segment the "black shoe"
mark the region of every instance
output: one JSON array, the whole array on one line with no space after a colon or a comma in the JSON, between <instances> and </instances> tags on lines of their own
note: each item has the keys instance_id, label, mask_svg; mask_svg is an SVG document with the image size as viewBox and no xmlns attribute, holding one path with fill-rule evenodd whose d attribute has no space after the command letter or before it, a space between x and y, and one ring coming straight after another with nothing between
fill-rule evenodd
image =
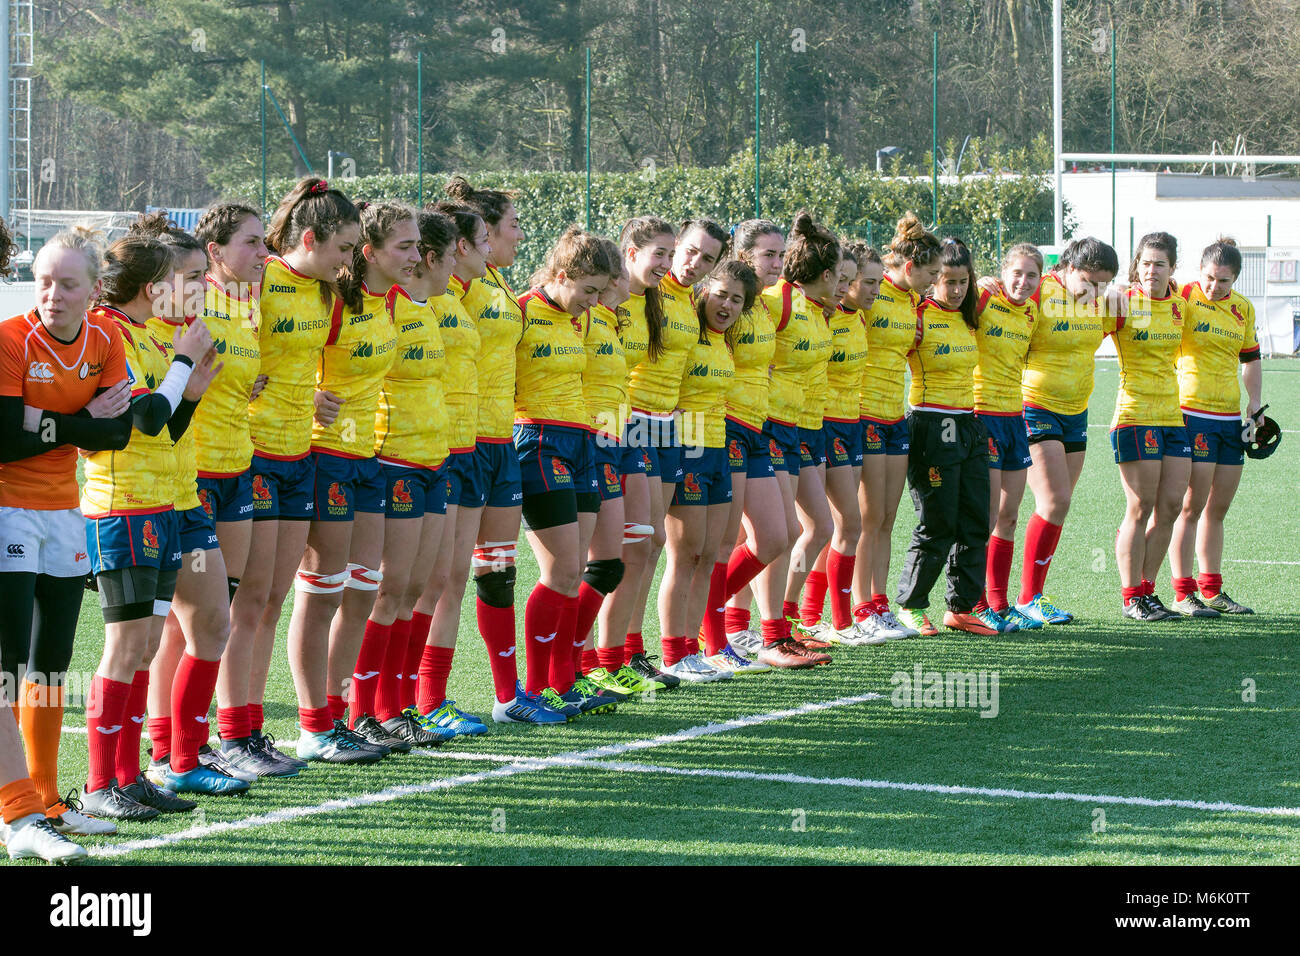
<instances>
[{"instance_id":1,"label":"black shoe","mask_svg":"<svg viewBox=\"0 0 1300 956\"><path fill-rule=\"evenodd\" d=\"M249 747L261 755L281 765L286 770L300 771L305 769L309 766L307 762L284 752L275 746L276 741L273 735L268 734L256 729L249 738ZM295 774L286 772L278 775L287 777Z\"/></svg>"},{"instance_id":2,"label":"black shoe","mask_svg":"<svg viewBox=\"0 0 1300 956\"><path fill-rule=\"evenodd\" d=\"M1150 622L1168 619L1169 613L1158 608L1150 602L1149 597L1144 595L1135 598L1122 608L1123 615L1133 620L1141 622Z\"/></svg>"},{"instance_id":3,"label":"black shoe","mask_svg":"<svg viewBox=\"0 0 1300 956\"><path fill-rule=\"evenodd\" d=\"M256 782L259 776L256 771L240 766L237 760L233 758L223 750L215 750L205 743L200 749L197 757L199 765L225 776L251 783Z\"/></svg>"},{"instance_id":4,"label":"black shoe","mask_svg":"<svg viewBox=\"0 0 1300 956\"><path fill-rule=\"evenodd\" d=\"M436 747L441 745L446 738L436 735L425 729L412 717L405 715L400 715L383 722L380 726L388 735L404 741L413 747Z\"/></svg>"},{"instance_id":5,"label":"black shoe","mask_svg":"<svg viewBox=\"0 0 1300 956\"><path fill-rule=\"evenodd\" d=\"M1253 609L1240 604L1229 597L1226 592L1222 592L1210 598L1201 601L1207 607L1218 611L1222 614L1254 614Z\"/></svg>"},{"instance_id":6,"label":"black shoe","mask_svg":"<svg viewBox=\"0 0 1300 956\"><path fill-rule=\"evenodd\" d=\"M1209 607L1201 600L1197 594L1193 593L1180 600L1175 601L1172 609L1182 615L1190 617L1215 618L1221 616L1219 611Z\"/></svg>"},{"instance_id":7,"label":"black shoe","mask_svg":"<svg viewBox=\"0 0 1300 956\"><path fill-rule=\"evenodd\" d=\"M251 737L226 740L220 741L220 752L223 759L240 772L251 774L257 778L291 776L295 776L298 771L285 768L271 757L254 748Z\"/></svg>"},{"instance_id":8,"label":"black shoe","mask_svg":"<svg viewBox=\"0 0 1300 956\"><path fill-rule=\"evenodd\" d=\"M122 788L122 792L131 799L147 807L151 807L163 813L187 812L197 808L197 803L180 797L169 790L157 787L142 774L138 774L134 782Z\"/></svg>"},{"instance_id":9,"label":"black shoe","mask_svg":"<svg viewBox=\"0 0 1300 956\"><path fill-rule=\"evenodd\" d=\"M1179 619L1182 615L1164 605L1158 595L1153 593L1148 595L1144 599L1150 607L1154 608L1159 613L1163 615L1160 619Z\"/></svg>"},{"instance_id":10,"label":"black shoe","mask_svg":"<svg viewBox=\"0 0 1300 956\"><path fill-rule=\"evenodd\" d=\"M637 653L628 661L628 665L642 677L648 679L657 681L665 685L665 689L675 689L681 682L677 676L663 672L652 664L652 660L657 660L657 657L649 657L643 653Z\"/></svg>"},{"instance_id":11,"label":"black shoe","mask_svg":"<svg viewBox=\"0 0 1300 956\"><path fill-rule=\"evenodd\" d=\"M390 753L408 753L411 749L411 744L403 739L387 732L373 716L365 713L351 730L372 745L386 749Z\"/></svg>"},{"instance_id":12,"label":"black shoe","mask_svg":"<svg viewBox=\"0 0 1300 956\"><path fill-rule=\"evenodd\" d=\"M80 798L83 813L97 817L131 821L145 821L153 819L159 815L159 810L141 803L131 797L118 787L116 780L112 780L107 787L93 791L87 791L83 788Z\"/></svg>"}]
</instances>

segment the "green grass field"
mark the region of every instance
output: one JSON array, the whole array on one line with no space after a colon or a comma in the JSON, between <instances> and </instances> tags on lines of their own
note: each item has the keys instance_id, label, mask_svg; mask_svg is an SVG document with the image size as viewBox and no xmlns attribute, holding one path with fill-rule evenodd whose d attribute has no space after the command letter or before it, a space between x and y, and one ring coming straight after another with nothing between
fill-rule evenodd
<instances>
[{"instance_id":1,"label":"green grass field","mask_svg":"<svg viewBox=\"0 0 1300 956\"><path fill-rule=\"evenodd\" d=\"M1295 505L1300 439L1289 433L1271 460L1249 463L1228 526L1225 577L1230 594L1259 611L1255 617L1142 625L1121 619L1112 544L1124 501L1105 430L1115 393L1115 364L1099 362L1090 452L1047 591L1079 619L1072 625L994 639L954 635L836 651L833 666L683 689L558 728L492 727L489 735L353 770L314 766L294 780L260 783L245 797L203 799L199 812L128 826L115 839L82 839L110 862L131 864L626 863L1300 863L1300 536ZM998 672L997 717L982 718L978 709L894 707L891 676L925 670ZM471 588L450 692L464 709L486 715L492 700L484 647L474 631ZM294 694L280 643L266 707L268 729L283 742L296 738ZM1266 362L1265 397L1286 429L1300 403L1300 363ZM74 670L93 671L102 645L101 613L87 594ZM65 733L61 784L68 789L85 779L85 734ZM895 532L895 566L913 526L906 503ZM536 571L524 548L518 594L527 595ZM657 651L654 614L646 621L646 642ZM64 724L84 727L81 711L70 709ZM1159 587L1170 600L1166 566Z\"/></svg>"}]
</instances>

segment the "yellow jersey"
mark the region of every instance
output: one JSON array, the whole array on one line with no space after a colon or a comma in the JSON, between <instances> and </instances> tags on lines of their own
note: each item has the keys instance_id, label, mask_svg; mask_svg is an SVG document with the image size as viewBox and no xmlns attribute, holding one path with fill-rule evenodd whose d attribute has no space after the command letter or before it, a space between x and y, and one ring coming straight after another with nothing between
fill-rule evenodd
<instances>
[{"instance_id":1,"label":"yellow jersey","mask_svg":"<svg viewBox=\"0 0 1300 956\"><path fill-rule=\"evenodd\" d=\"M633 366L630 355L629 394L632 409L665 419L678 407L678 397L685 360L699 338L699 322L690 300L690 290L679 284L669 272L661 282L659 288L665 321L662 331L663 352L654 362L647 353ZM628 304L634 321L637 315L636 296L631 296ZM645 328L644 297L640 297L641 325Z\"/></svg>"},{"instance_id":2,"label":"yellow jersey","mask_svg":"<svg viewBox=\"0 0 1300 956\"><path fill-rule=\"evenodd\" d=\"M195 411L191 425L197 450L198 476L206 478L232 477L249 469L253 452L249 424L249 397L261 367L259 342L257 300L233 295L208 275L205 279L204 309L202 319L212 336L215 349L224 367L212 382Z\"/></svg>"},{"instance_id":3,"label":"yellow jersey","mask_svg":"<svg viewBox=\"0 0 1300 956\"><path fill-rule=\"evenodd\" d=\"M270 459L295 460L307 456L312 443L315 407L314 398L320 354L331 333L332 323L342 315L342 301L330 292L323 300L320 281L299 273L277 256L267 258L259 296L259 318L258 335L261 372L269 377L266 387L249 408L251 442L256 453Z\"/></svg>"},{"instance_id":4,"label":"yellow jersey","mask_svg":"<svg viewBox=\"0 0 1300 956\"><path fill-rule=\"evenodd\" d=\"M707 343L697 343L688 355L681 384L679 403L683 412L681 436L682 445L688 447L721 448L726 446L725 422L726 396L734 378L734 360L722 334L710 330Z\"/></svg>"},{"instance_id":5,"label":"yellow jersey","mask_svg":"<svg viewBox=\"0 0 1300 956\"><path fill-rule=\"evenodd\" d=\"M173 505L177 511L187 511L201 506L197 491L197 454L192 417L190 425L173 446L174 469L171 476L173 491ZM153 315L146 323L146 327L158 343L163 346L169 366L175 354L173 337L177 329L189 323L176 322ZM200 401L193 414L197 415L198 409L203 405Z\"/></svg>"},{"instance_id":6,"label":"yellow jersey","mask_svg":"<svg viewBox=\"0 0 1300 956\"><path fill-rule=\"evenodd\" d=\"M524 294L519 301L524 320L524 330L516 351L516 384L515 411L517 422L547 424L587 428L587 410L583 392L583 374L586 368L587 357L583 339L583 323L558 307L539 287Z\"/></svg>"},{"instance_id":7,"label":"yellow jersey","mask_svg":"<svg viewBox=\"0 0 1300 956\"><path fill-rule=\"evenodd\" d=\"M752 308L738 319L733 351L734 377L727 395L727 418L755 431L761 431L768 416L769 390L776 344L776 325L763 299L759 297Z\"/></svg>"},{"instance_id":8,"label":"yellow jersey","mask_svg":"<svg viewBox=\"0 0 1300 956\"><path fill-rule=\"evenodd\" d=\"M807 298L810 329L815 336L809 344L817 357L810 367L810 376L806 381L803 396L803 402L797 423L801 429L814 430L822 428L826 412L828 386L827 382L828 368L832 350L831 318L827 316L824 303Z\"/></svg>"},{"instance_id":9,"label":"yellow jersey","mask_svg":"<svg viewBox=\"0 0 1300 956\"><path fill-rule=\"evenodd\" d=\"M381 386L375 421L375 455L384 463L430 469L438 467L448 455L448 419L443 387L445 352L437 318L426 302L414 302L401 286L394 286L389 295L397 338L394 361Z\"/></svg>"},{"instance_id":10,"label":"yellow jersey","mask_svg":"<svg viewBox=\"0 0 1300 956\"><path fill-rule=\"evenodd\" d=\"M383 295L373 293L362 283L362 311L341 310L337 312L319 362L317 388L331 392L344 399L336 421L326 427L313 419L312 450L353 458L369 458L375 455L375 425L380 389L395 359L397 338L391 311L396 294L391 288Z\"/></svg>"},{"instance_id":11,"label":"yellow jersey","mask_svg":"<svg viewBox=\"0 0 1300 956\"><path fill-rule=\"evenodd\" d=\"M1023 415L1021 383L1038 306L1031 299L1020 305L1013 304L1001 291L996 295L982 290L979 299L976 336L979 352L979 361L974 373L974 402L976 412L997 415Z\"/></svg>"},{"instance_id":12,"label":"yellow jersey","mask_svg":"<svg viewBox=\"0 0 1300 956\"><path fill-rule=\"evenodd\" d=\"M1094 384L1095 353L1106 335L1114 330L1114 322L1099 302L1079 303L1068 292L1058 276L1050 271L1042 280L1031 300L1038 308L1038 317L1033 326L1021 381L1021 396L1023 405L1047 410L1063 416L1086 412Z\"/></svg>"},{"instance_id":13,"label":"yellow jersey","mask_svg":"<svg viewBox=\"0 0 1300 956\"><path fill-rule=\"evenodd\" d=\"M80 505L86 519L130 514L155 513L173 509L178 471L175 450L168 428L165 424L157 436L149 436L133 427L128 445L123 450L90 452L84 462L84 483ZM147 325L138 325L122 312L107 306L98 306L89 313L121 334L133 401L155 391L166 375L170 365L170 341L165 345Z\"/></svg>"},{"instance_id":14,"label":"yellow jersey","mask_svg":"<svg viewBox=\"0 0 1300 956\"><path fill-rule=\"evenodd\" d=\"M617 320L616 327L623 349L629 375L634 367L646 361L648 346L648 332L644 311L645 299L644 294L630 294L629 299L618 306L615 312Z\"/></svg>"},{"instance_id":15,"label":"yellow jersey","mask_svg":"<svg viewBox=\"0 0 1300 956\"><path fill-rule=\"evenodd\" d=\"M1183 333L1186 304L1180 297L1172 293L1160 298L1149 297L1138 289L1132 288L1127 292L1128 316L1118 323L1114 336L1119 362L1119 385L1111 428L1134 425L1176 427L1184 424L1180 408L1176 364Z\"/></svg>"},{"instance_id":16,"label":"yellow jersey","mask_svg":"<svg viewBox=\"0 0 1300 956\"><path fill-rule=\"evenodd\" d=\"M515 383L515 352L522 334L522 314L515 294L499 271L489 265L486 275L470 282L463 292L462 300L478 331L480 339L478 379L478 439L499 443L512 442Z\"/></svg>"},{"instance_id":17,"label":"yellow jersey","mask_svg":"<svg viewBox=\"0 0 1300 956\"><path fill-rule=\"evenodd\" d=\"M916 293L897 286L886 275L881 281L879 294L867 316L867 356L862 371L859 412L861 418L883 424L892 424L901 421L904 415L905 371L908 365L908 355L916 339L920 298Z\"/></svg>"},{"instance_id":18,"label":"yellow jersey","mask_svg":"<svg viewBox=\"0 0 1300 956\"><path fill-rule=\"evenodd\" d=\"M445 351L443 387L448 419L448 444L451 455L474 450L478 428L477 402L478 362L480 339L476 325L465 308L462 299L463 286L453 275L446 293L429 299L429 306L434 313Z\"/></svg>"},{"instance_id":19,"label":"yellow jersey","mask_svg":"<svg viewBox=\"0 0 1300 956\"><path fill-rule=\"evenodd\" d=\"M1209 300L1197 282L1182 287L1181 296L1188 306L1177 363L1180 405L1185 413L1239 420L1241 409L1241 395L1237 365L1260 359L1260 348L1256 338L1254 307L1247 298L1234 291L1224 300Z\"/></svg>"},{"instance_id":20,"label":"yellow jersey","mask_svg":"<svg viewBox=\"0 0 1300 956\"><path fill-rule=\"evenodd\" d=\"M768 413L770 419L780 424L805 427L814 427L803 425L805 407L816 407L818 418L816 427L820 428L824 390L809 398L820 365L823 374L830 352L830 331L820 314L812 315L813 310L801 289L783 278L762 293L762 298L775 320L775 341Z\"/></svg>"},{"instance_id":21,"label":"yellow jersey","mask_svg":"<svg viewBox=\"0 0 1300 956\"><path fill-rule=\"evenodd\" d=\"M948 309L928 297L919 308L915 345L907 356L912 375L908 400L913 409L924 411L974 411L973 373L980 357L975 332L967 326L960 312Z\"/></svg>"},{"instance_id":22,"label":"yellow jersey","mask_svg":"<svg viewBox=\"0 0 1300 956\"><path fill-rule=\"evenodd\" d=\"M860 420L860 394L863 371L867 358L867 338L865 316L861 310L846 311L841 305L830 318L831 353L827 368L826 402L825 419L841 422L856 422Z\"/></svg>"},{"instance_id":23,"label":"yellow jersey","mask_svg":"<svg viewBox=\"0 0 1300 956\"><path fill-rule=\"evenodd\" d=\"M626 418L627 398L627 364L624 346L618 336L618 318L615 312L599 304L586 314L584 344L586 352L586 365L583 375L583 391L588 417L588 423L595 431L612 437L621 443Z\"/></svg>"}]
</instances>

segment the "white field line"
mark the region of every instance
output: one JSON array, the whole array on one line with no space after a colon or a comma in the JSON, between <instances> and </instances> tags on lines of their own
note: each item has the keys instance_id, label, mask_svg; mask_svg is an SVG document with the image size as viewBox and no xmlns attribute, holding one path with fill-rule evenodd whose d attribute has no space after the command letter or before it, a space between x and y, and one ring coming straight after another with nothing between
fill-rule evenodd
<instances>
[{"instance_id":1,"label":"white field line","mask_svg":"<svg viewBox=\"0 0 1300 956\"><path fill-rule=\"evenodd\" d=\"M1286 565L1293 566L1300 565L1300 561L1267 560L1247 559L1223 559L1230 563L1243 563L1267 565Z\"/></svg>"},{"instance_id":2,"label":"white field line","mask_svg":"<svg viewBox=\"0 0 1300 956\"><path fill-rule=\"evenodd\" d=\"M290 807L233 821L197 825L182 831L91 849L91 856L103 859L121 857L140 850L161 848L175 843L204 839L210 836L268 826L319 815L386 803L400 798L434 792L551 768L585 763L597 759L686 741L810 713L882 699L883 694L869 693L824 702L804 704L798 707L689 728L675 733L566 753L546 758L527 758L488 770L424 783L394 786L381 791L307 806Z\"/></svg>"},{"instance_id":3,"label":"white field line","mask_svg":"<svg viewBox=\"0 0 1300 956\"><path fill-rule=\"evenodd\" d=\"M1055 792L1050 793L1010 789L899 782L856 778L825 778L786 773L765 773L697 768L680 768L620 761L608 761L588 765L593 768L605 768L623 772L746 780L782 783L921 792L949 795L967 795L1028 800L1068 801L1092 804L1117 804L1161 808L1167 807L1215 812L1227 812L1273 816L1300 817L1300 807L1260 807L1219 801L1211 802L1196 800Z\"/></svg>"}]
</instances>

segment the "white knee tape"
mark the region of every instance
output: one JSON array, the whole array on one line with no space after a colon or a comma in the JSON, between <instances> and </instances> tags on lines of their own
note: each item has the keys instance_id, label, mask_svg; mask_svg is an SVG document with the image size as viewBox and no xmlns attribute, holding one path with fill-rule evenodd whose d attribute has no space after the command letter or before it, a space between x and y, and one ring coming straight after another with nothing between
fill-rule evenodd
<instances>
[{"instance_id":1,"label":"white knee tape","mask_svg":"<svg viewBox=\"0 0 1300 956\"><path fill-rule=\"evenodd\" d=\"M624 528L623 544L633 544L642 542L653 535L654 531L653 526L643 524L625 523Z\"/></svg>"},{"instance_id":2,"label":"white knee tape","mask_svg":"<svg viewBox=\"0 0 1300 956\"><path fill-rule=\"evenodd\" d=\"M493 568L497 570L503 570L509 566L514 565L517 554L517 541L502 541L500 542L485 542L482 546L475 547L472 557L472 568Z\"/></svg>"},{"instance_id":3,"label":"white knee tape","mask_svg":"<svg viewBox=\"0 0 1300 956\"><path fill-rule=\"evenodd\" d=\"M383 579L382 571L373 570L358 564L349 563L347 567L347 577L345 581L346 588L362 591L377 591Z\"/></svg>"},{"instance_id":4,"label":"white knee tape","mask_svg":"<svg viewBox=\"0 0 1300 956\"><path fill-rule=\"evenodd\" d=\"M348 570L328 575L312 573L299 570L296 574L295 588L298 592L308 594L336 594L342 591L349 576Z\"/></svg>"},{"instance_id":5,"label":"white knee tape","mask_svg":"<svg viewBox=\"0 0 1300 956\"><path fill-rule=\"evenodd\" d=\"M167 601L155 600L153 604L153 615L165 618L168 616L173 602Z\"/></svg>"}]
</instances>

